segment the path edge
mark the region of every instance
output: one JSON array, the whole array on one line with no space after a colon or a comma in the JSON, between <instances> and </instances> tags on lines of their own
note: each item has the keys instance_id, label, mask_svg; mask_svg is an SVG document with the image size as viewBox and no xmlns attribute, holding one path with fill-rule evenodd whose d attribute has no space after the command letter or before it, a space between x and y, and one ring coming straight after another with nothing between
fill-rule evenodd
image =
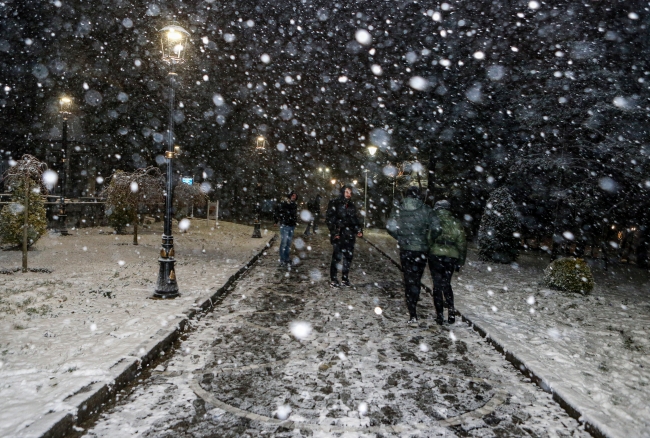
<instances>
[{"instance_id":1,"label":"path edge","mask_svg":"<svg viewBox=\"0 0 650 438\"><path fill-rule=\"evenodd\" d=\"M105 405L123 388L135 381L140 374L141 369L150 365L176 341L181 337L190 321L213 308L218 300L227 292L230 287L246 273L273 244L278 239L276 233L259 251L210 296L203 303L183 312L185 316L172 327L165 329L161 329L152 336L155 340L146 346L146 352L138 357L123 358L112 366L116 371L110 382L96 382L86 386L74 394L68 397L69 403L74 406L73 410L76 414L69 412L58 412L45 415L19 432L18 436L22 437L55 438L62 438L73 432L78 425L100 412Z\"/></svg>"},{"instance_id":2,"label":"path edge","mask_svg":"<svg viewBox=\"0 0 650 438\"><path fill-rule=\"evenodd\" d=\"M541 372L534 367L529 366L526 361L499 339L495 333L491 332L489 324L469 317L467 313L463 314L456 306L455 310L457 315L482 337L484 338L501 354L523 375L528 378L535 384L545 391L551 393L553 398L567 414L584 426L586 431L596 438L621 438L620 436L613 434L607 426L596 420L586 412L585 408L573 401L571 396L554 384L549 383L553 380L543 376ZM365 237L362 239L401 270L401 264L395 260L377 245ZM430 294L434 293L431 288L422 283L421 286Z\"/></svg>"}]
</instances>

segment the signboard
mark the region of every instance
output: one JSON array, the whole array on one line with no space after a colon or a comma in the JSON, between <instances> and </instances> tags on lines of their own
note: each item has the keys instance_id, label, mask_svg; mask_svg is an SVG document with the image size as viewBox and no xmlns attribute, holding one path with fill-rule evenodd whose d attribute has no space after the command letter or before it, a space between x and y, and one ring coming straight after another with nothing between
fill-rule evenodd
<instances>
[{"instance_id":1,"label":"signboard","mask_svg":"<svg viewBox=\"0 0 650 438\"><path fill-rule=\"evenodd\" d=\"M182 183L189 185L193 185L193 177L182 177Z\"/></svg>"}]
</instances>

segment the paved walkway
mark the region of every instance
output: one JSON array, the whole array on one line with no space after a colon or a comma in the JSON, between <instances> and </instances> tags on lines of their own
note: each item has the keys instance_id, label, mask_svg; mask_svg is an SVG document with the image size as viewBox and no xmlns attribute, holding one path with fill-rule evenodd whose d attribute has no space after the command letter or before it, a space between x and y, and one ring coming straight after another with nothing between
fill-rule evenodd
<instances>
[{"instance_id":1,"label":"paved walkway","mask_svg":"<svg viewBox=\"0 0 650 438\"><path fill-rule=\"evenodd\" d=\"M320 236L296 241L301 263L291 270L277 268L277 247L273 247L214 310L196 323L196 329L163 364L98 420L83 436L207 437L276 436L440 436L521 437L588 436L547 394L529 382L467 325L459 322L439 328L428 316L433 314L432 299L424 294L419 311L423 320L418 327L408 327L399 270L364 242L357 243L351 289L330 289L327 282L331 246Z\"/></svg>"}]
</instances>

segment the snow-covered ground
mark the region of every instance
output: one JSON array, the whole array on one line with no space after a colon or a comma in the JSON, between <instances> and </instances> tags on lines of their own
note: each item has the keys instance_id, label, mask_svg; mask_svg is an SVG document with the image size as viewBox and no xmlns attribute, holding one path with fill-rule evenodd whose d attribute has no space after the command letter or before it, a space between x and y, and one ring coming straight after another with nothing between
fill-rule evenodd
<instances>
[{"instance_id":1,"label":"snow-covered ground","mask_svg":"<svg viewBox=\"0 0 650 438\"><path fill-rule=\"evenodd\" d=\"M650 338L650 276L647 271L628 266L616 266L607 271L594 270L595 288L588 297L553 290L542 284L543 270L550 261L537 253L522 254L515 265L501 265L479 261L476 252L470 248L467 265L453 278L456 305L460 312L485 330L508 351L514 353L552 389L558 391L592 423L601 425L604 433L611 436L630 437L650 437ZM384 233L369 231L365 236L399 261L396 241ZM428 273L422 281L431 287L431 280Z\"/></svg>"},{"instance_id":2,"label":"snow-covered ground","mask_svg":"<svg viewBox=\"0 0 650 438\"><path fill-rule=\"evenodd\" d=\"M223 222L217 228L203 220L192 220L189 232L182 234L175 228L176 269L181 297L170 301L151 299L158 271L158 256L162 231L161 224L154 224L151 229L143 230L138 246L132 245L132 235L113 235L111 229L90 228L73 231L73 235L65 237L50 235L43 237L29 254L30 268L49 268L53 273L26 273L0 274L0 412L0 436L30 436L29 426L49 415L72 411L71 396L93 382L112 381L121 359L143 356L155 336L167 332L185 317L185 312L203 302L266 245L272 234L264 231L264 239L251 239L252 227ZM21 263L21 251L0 251L0 270L18 267Z\"/></svg>"}]
</instances>

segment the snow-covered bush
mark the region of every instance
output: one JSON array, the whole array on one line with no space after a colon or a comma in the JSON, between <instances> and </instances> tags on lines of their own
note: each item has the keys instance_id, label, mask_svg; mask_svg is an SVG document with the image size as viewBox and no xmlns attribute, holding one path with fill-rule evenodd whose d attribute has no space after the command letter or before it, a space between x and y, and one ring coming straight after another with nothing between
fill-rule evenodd
<instances>
[{"instance_id":1,"label":"snow-covered bush","mask_svg":"<svg viewBox=\"0 0 650 438\"><path fill-rule=\"evenodd\" d=\"M106 198L105 208L109 223L117 233L123 233L127 225L134 224L134 244L137 244L138 208L151 208L164 204L164 179L158 168L152 167L138 169L132 173L117 170L110 177L110 184L101 192Z\"/></svg>"},{"instance_id":2,"label":"snow-covered bush","mask_svg":"<svg viewBox=\"0 0 650 438\"><path fill-rule=\"evenodd\" d=\"M22 181L13 187L12 196L12 201L8 204L4 206L0 213L0 239L3 243L8 244L20 245L23 241L24 209L25 191L29 189L28 218L28 246L33 245L46 231L47 226L46 213L44 203L37 186L32 180L28 179L29 187Z\"/></svg>"},{"instance_id":3,"label":"snow-covered bush","mask_svg":"<svg viewBox=\"0 0 650 438\"><path fill-rule=\"evenodd\" d=\"M504 263L510 263L517 259L519 248L519 221L515 205L507 189L505 188L500 188L493 191L489 199L482 217L478 234L479 257L483 260Z\"/></svg>"},{"instance_id":4,"label":"snow-covered bush","mask_svg":"<svg viewBox=\"0 0 650 438\"><path fill-rule=\"evenodd\" d=\"M192 208L204 208L208 200L207 194L202 191L199 185L189 185L181 182L174 187L173 198L174 218L180 221L182 218L189 216Z\"/></svg>"},{"instance_id":5,"label":"snow-covered bush","mask_svg":"<svg viewBox=\"0 0 650 438\"><path fill-rule=\"evenodd\" d=\"M584 294L585 295L591 292L594 286L594 280L590 269L586 262L582 259L569 257L570 258L561 258L554 261L544 270L544 282L549 286L565 291Z\"/></svg>"},{"instance_id":6,"label":"snow-covered bush","mask_svg":"<svg viewBox=\"0 0 650 438\"><path fill-rule=\"evenodd\" d=\"M129 202L127 193L117 193L110 198L111 199L106 201L106 213L109 225L114 228L116 233L121 234L125 232L125 228L130 224L133 224L137 219L137 211L136 206Z\"/></svg>"}]
</instances>

